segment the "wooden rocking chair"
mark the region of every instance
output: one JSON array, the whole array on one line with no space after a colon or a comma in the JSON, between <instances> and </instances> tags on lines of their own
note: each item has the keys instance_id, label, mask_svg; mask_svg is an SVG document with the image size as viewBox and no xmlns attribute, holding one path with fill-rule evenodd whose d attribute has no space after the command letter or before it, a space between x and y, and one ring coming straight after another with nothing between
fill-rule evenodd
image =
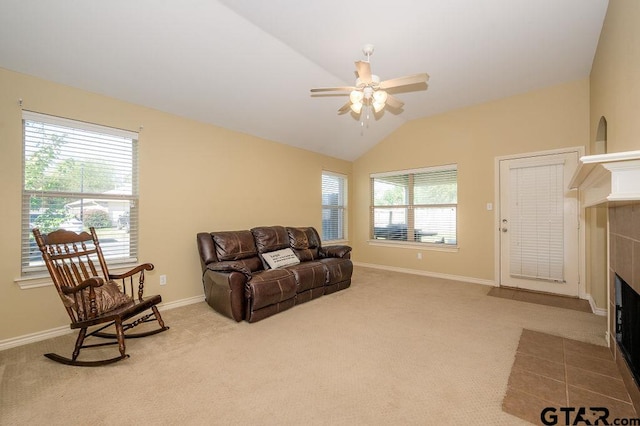
<instances>
[{"instance_id":1,"label":"wooden rocking chair","mask_svg":"<svg viewBox=\"0 0 640 426\"><path fill-rule=\"evenodd\" d=\"M94 227L88 232L77 233L60 229L47 234L41 234L37 228L32 231L54 284L71 320L70 327L79 331L72 357L68 358L52 353L44 354L47 358L64 364L80 366L97 366L111 363L130 357L125 351L125 339L149 336L169 329L164 323L156 305L162 302L161 295L143 297L144 281L144 271L154 270L154 266L149 263L142 264L123 274L110 274L108 270ZM81 349L109 345L117 344L119 348L119 356L95 361L82 361L78 360ZM125 334L128 330L141 324L157 320L159 327L148 331ZM113 341L85 345L85 339L92 336L109 339ZM134 277L138 277L137 282L137 296L134 298ZM110 326L115 326L115 333L103 332ZM89 327L98 329L89 332Z\"/></svg>"}]
</instances>

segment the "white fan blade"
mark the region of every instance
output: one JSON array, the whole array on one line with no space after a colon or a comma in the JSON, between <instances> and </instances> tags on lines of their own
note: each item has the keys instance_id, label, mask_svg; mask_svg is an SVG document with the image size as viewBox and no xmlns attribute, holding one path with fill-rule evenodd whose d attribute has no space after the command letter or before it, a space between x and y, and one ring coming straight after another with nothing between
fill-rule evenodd
<instances>
[{"instance_id":1,"label":"white fan blade","mask_svg":"<svg viewBox=\"0 0 640 426\"><path fill-rule=\"evenodd\" d=\"M371 83L371 74L370 63L365 61L355 61L356 69L358 74L358 78L366 85Z\"/></svg>"},{"instance_id":2,"label":"white fan blade","mask_svg":"<svg viewBox=\"0 0 640 426\"><path fill-rule=\"evenodd\" d=\"M414 84L425 83L429 80L429 75L425 73L415 75L396 78L380 82L380 89L385 89Z\"/></svg>"},{"instance_id":3,"label":"white fan blade","mask_svg":"<svg viewBox=\"0 0 640 426\"><path fill-rule=\"evenodd\" d=\"M334 87L330 88L314 88L309 90L314 93L317 92L336 91L352 91L356 89L355 87Z\"/></svg>"},{"instance_id":4,"label":"white fan blade","mask_svg":"<svg viewBox=\"0 0 640 426\"><path fill-rule=\"evenodd\" d=\"M386 100L386 104L392 108L397 109L401 109L404 104L405 103L395 97L390 94L389 93Z\"/></svg>"}]
</instances>

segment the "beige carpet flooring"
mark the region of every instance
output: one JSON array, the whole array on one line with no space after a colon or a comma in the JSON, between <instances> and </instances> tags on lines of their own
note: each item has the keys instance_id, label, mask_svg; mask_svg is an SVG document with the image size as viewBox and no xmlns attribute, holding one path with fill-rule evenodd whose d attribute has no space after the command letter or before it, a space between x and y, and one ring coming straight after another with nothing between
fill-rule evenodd
<instances>
[{"instance_id":1,"label":"beige carpet flooring","mask_svg":"<svg viewBox=\"0 0 640 426\"><path fill-rule=\"evenodd\" d=\"M76 335L64 336L0 352L0 425L175 425L302 425L458 425L463 424L496 425L528 424L501 409L523 328L604 346L605 318L582 312L487 296L490 287L356 267L351 288L311 301L254 324L237 323L214 312L204 302L162 312L170 331L149 338L128 341L129 359L101 368L64 367L41 356L51 351L69 354Z\"/></svg>"}]
</instances>

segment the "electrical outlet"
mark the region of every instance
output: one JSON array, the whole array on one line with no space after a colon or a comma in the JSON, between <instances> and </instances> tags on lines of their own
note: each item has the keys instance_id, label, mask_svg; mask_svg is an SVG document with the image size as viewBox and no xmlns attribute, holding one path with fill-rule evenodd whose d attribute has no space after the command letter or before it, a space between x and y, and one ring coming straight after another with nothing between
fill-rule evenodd
<instances>
[{"instance_id":1,"label":"electrical outlet","mask_svg":"<svg viewBox=\"0 0 640 426\"><path fill-rule=\"evenodd\" d=\"M160 285L166 285L167 283L167 276L165 275L160 275L159 280L160 278Z\"/></svg>"},{"instance_id":2,"label":"electrical outlet","mask_svg":"<svg viewBox=\"0 0 640 426\"><path fill-rule=\"evenodd\" d=\"M420 259L418 260L422 259L422 254L423 253L419 252L417 254L417 259Z\"/></svg>"}]
</instances>

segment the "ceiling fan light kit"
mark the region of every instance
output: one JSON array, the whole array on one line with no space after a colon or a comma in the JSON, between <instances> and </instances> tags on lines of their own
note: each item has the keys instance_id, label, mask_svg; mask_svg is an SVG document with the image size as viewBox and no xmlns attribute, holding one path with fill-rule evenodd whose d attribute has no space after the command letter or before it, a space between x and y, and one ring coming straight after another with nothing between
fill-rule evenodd
<instances>
[{"instance_id":1,"label":"ceiling fan light kit","mask_svg":"<svg viewBox=\"0 0 640 426\"><path fill-rule=\"evenodd\" d=\"M394 109L401 109L404 103L383 89L389 89L423 83L426 85L429 77L426 73L419 74L382 81L378 76L371 73L370 62L370 57L373 53L375 47L371 44L366 44L363 48L363 52L367 58L366 61L355 61L357 78L356 77L355 86L347 87L319 88L310 89L312 93L330 91L349 92L349 101L338 110L339 115L347 112L349 109L358 115L362 112L364 106L369 112L372 108L375 113L382 111L387 104Z\"/></svg>"},{"instance_id":2,"label":"ceiling fan light kit","mask_svg":"<svg viewBox=\"0 0 640 426\"><path fill-rule=\"evenodd\" d=\"M364 94L362 91L354 90L350 93L350 101L354 104L358 103L362 103L363 97L364 99Z\"/></svg>"},{"instance_id":3,"label":"ceiling fan light kit","mask_svg":"<svg viewBox=\"0 0 640 426\"><path fill-rule=\"evenodd\" d=\"M354 113L359 114L361 112L363 104L362 102L358 102L356 103L352 103L350 106L350 108Z\"/></svg>"}]
</instances>

